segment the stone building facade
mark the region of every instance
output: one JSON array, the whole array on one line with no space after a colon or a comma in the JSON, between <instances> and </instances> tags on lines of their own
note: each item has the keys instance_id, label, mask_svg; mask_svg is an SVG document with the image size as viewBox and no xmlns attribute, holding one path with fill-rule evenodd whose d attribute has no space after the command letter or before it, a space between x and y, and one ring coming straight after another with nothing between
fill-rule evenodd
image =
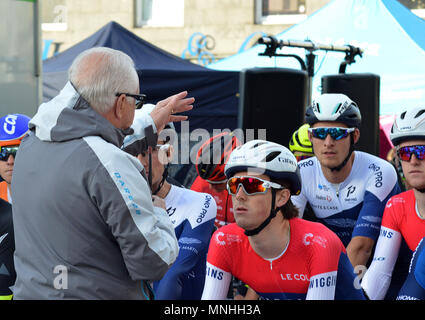
<instances>
[{"instance_id":1,"label":"stone building facade","mask_svg":"<svg viewBox=\"0 0 425 320\"><path fill-rule=\"evenodd\" d=\"M245 43L245 48L252 46L261 34L277 34L294 24L299 22L331 0L43 0L41 4L42 22L42 37L44 41L52 39L52 44L46 51L47 56L52 56L54 51L61 52L92 34L110 21L115 21L145 40L180 57L188 46L188 41L195 33L200 35L192 38L198 41L201 37L200 33L209 39L203 49L211 53L216 60L237 53ZM185 57L196 62L196 58L186 52Z\"/></svg>"}]
</instances>

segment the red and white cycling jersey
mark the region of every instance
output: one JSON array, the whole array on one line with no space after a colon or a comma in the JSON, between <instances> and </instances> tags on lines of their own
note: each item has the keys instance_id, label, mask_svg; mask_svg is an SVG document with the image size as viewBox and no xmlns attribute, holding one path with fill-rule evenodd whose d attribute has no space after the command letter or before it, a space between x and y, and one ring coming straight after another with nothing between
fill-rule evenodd
<instances>
[{"instance_id":1,"label":"red and white cycling jersey","mask_svg":"<svg viewBox=\"0 0 425 320\"><path fill-rule=\"evenodd\" d=\"M390 284L393 270L398 256L402 239L403 237L410 250L414 251L420 241L425 235L425 219L421 218L417 210L415 197L413 189L391 197L387 204L383 216L380 233L376 247L373 260L362 281L362 286L370 299L382 299L384 298Z\"/></svg>"},{"instance_id":2,"label":"red and white cycling jersey","mask_svg":"<svg viewBox=\"0 0 425 320\"><path fill-rule=\"evenodd\" d=\"M265 299L334 299L338 276L338 282L344 282L348 285L344 290L345 298L354 299L362 299L362 294L355 290L353 285L354 277L353 269L346 255L345 249L341 241L333 232L323 225L297 218L289 219L290 229L290 240L286 249L277 257L273 259L264 259L253 250L243 229L235 224L230 224L219 229L213 234L210 243L207 260L207 274L202 299L208 300L215 299L225 299L232 275L244 282Z\"/></svg>"},{"instance_id":3,"label":"red and white cycling jersey","mask_svg":"<svg viewBox=\"0 0 425 320\"><path fill-rule=\"evenodd\" d=\"M415 195L413 190L409 190L398 195L392 197L388 202L385 209L381 226L394 231L401 233L411 251L415 250L419 242L425 235L425 219L421 218L417 211ZM381 228L381 236L390 240L392 235L383 233Z\"/></svg>"}]
</instances>

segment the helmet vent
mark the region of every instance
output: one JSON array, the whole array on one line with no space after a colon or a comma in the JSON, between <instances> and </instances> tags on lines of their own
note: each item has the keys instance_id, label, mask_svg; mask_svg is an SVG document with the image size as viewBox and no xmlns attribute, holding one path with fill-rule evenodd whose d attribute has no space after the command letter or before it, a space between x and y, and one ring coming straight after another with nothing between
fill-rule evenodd
<instances>
[{"instance_id":1,"label":"helmet vent","mask_svg":"<svg viewBox=\"0 0 425 320\"><path fill-rule=\"evenodd\" d=\"M259 142L257 143L250 148L253 149L254 149L262 145L268 143L266 142Z\"/></svg>"},{"instance_id":2,"label":"helmet vent","mask_svg":"<svg viewBox=\"0 0 425 320\"><path fill-rule=\"evenodd\" d=\"M420 117L424 112L425 114L425 110L423 109L419 111L415 116L415 118L416 118Z\"/></svg>"},{"instance_id":3,"label":"helmet vent","mask_svg":"<svg viewBox=\"0 0 425 320\"><path fill-rule=\"evenodd\" d=\"M272 152L266 156L266 158L261 162L268 162L272 161L279 155L280 155L281 152L279 151L275 151L273 152Z\"/></svg>"},{"instance_id":4,"label":"helmet vent","mask_svg":"<svg viewBox=\"0 0 425 320\"><path fill-rule=\"evenodd\" d=\"M403 112L400 116L401 119L404 119L406 114L406 110L405 112Z\"/></svg>"},{"instance_id":5,"label":"helmet vent","mask_svg":"<svg viewBox=\"0 0 425 320\"><path fill-rule=\"evenodd\" d=\"M319 108L319 103L316 103L317 111L319 113L321 113L320 106Z\"/></svg>"},{"instance_id":6,"label":"helmet vent","mask_svg":"<svg viewBox=\"0 0 425 320\"><path fill-rule=\"evenodd\" d=\"M338 112L340 109L342 105L342 103L340 103L334 112L335 114L338 113Z\"/></svg>"}]
</instances>

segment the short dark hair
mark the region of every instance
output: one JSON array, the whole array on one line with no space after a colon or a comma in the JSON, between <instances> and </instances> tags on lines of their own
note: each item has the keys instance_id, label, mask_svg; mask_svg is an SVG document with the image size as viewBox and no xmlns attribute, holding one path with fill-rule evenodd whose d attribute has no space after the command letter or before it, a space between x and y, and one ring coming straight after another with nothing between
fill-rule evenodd
<instances>
[{"instance_id":1,"label":"short dark hair","mask_svg":"<svg viewBox=\"0 0 425 320\"><path fill-rule=\"evenodd\" d=\"M297 208L292 202L290 197L284 206L280 207L280 211L285 219L290 220L290 219L298 217L299 213L299 212ZM290 190L291 184L289 181L280 179L271 179L271 181L279 184L285 188L286 189Z\"/></svg>"}]
</instances>

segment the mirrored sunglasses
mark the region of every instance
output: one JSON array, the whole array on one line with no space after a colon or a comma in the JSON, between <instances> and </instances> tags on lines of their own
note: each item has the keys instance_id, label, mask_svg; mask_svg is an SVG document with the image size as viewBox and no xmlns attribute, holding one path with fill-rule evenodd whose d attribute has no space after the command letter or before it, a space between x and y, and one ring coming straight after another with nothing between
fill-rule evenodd
<instances>
[{"instance_id":1,"label":"mirrored sunglasses","mask_svg":"<svg viewBox=\"0 0 425 320\"><path fill-rule=\"evenodd\" d=\"M10 155L14 155L12 156L15 157L18 150L18 146L4 146L6 147L1 147L0 152L0 160L3 161L7 161Z\"/></svg>"},{"instance_id":2,"label":"mirrored sunglasses","mask_svg":"<svg viewBox=\"0 0 425 320\"><path fill-rule=\"evenodd\" d=\"M280 189L284 188L281 185L265 180L256 177L246 176L236 176L229 179L226 184L229 195L236 195L240 186L241 184L244 191L247 195L263 194L266 193L268 188L273 188Z\"/></svg>"},{"instance_id":3,"label":"mirrored sunglasses","mask_svg":"<svg viewBox=\"0 0 425 320\"><path fill-rule=\"evenodd\" d=\"M397 153L398 156L400 160L408 162L410 161L413 154L415 154L416 158L419 160L424 160L425 158L425 145L415 145L413 146L407 146L398 148Z\"/></svg>"},{"instance_id":4,"label":"mirrored sunglasses","mask_svg":"<svg viewBox=\"0 0 425 320\"><path fill-rule=\"evenodd\" d=\"M354 132L355 128L351 128L331 127L319 127L317 128L309 128L308 130L311 134L312 132L313 137L323 140L325 140L327 136L328 135L329 135L335 140L339 140L344 138L348 136L349 133Z\"/></svg>"}]
</instances>

